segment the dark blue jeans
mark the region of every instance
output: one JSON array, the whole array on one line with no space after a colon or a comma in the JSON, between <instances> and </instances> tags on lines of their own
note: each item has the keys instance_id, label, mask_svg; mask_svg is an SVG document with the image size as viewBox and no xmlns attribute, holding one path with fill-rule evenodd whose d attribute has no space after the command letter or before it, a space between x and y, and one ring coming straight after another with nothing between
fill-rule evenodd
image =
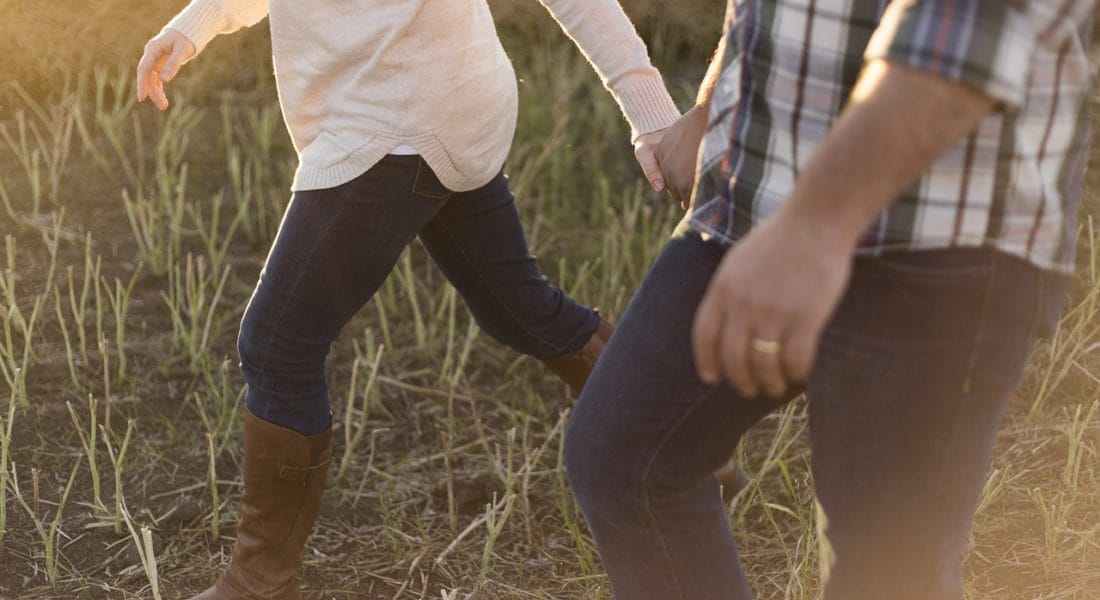
<instances>
[{"instance_id":1,"label":"dark blue jeans","mask_svg":"<svg viewBox=\"0 0 1100 600\"><path fill-rule=\"evenodd\" d=\"M1067 278L1040 270L1015 258L990 250L971 249L901 253L881 258L856 258L850 287L824 333L805 390L808 397L813 474L818 506L824 597L831 600L962 599L960 562L987 472L999 418L1018 382L1037 333L1053 321ZM571 487L588 521L617 598L625 600L666 600L749 599L751 595L713 474L749 427L790 399L743 398L727 385L706 386L696 378L690 343L693 315L725 250L681 229L659 257L629 306L573 412L564 444Z\"/></svg>"},{"instance_id":2,"label":"dark blue jeans","mask_svg":"<svg viewBox=\"0 0 1100 600\"><path fill-rule=\"evenodd\" d=\"M519 351L543 360L578 350L596 330L598 315L570 299L540 273L530 252L506 179L502 173L480 189L455 193L445 188L420 156L388 156L358 178L335 188L294 193L242 321L238 343L242 374L248 385L246 404L256 416L310 436L327 428L330 420L325 365L329 349L345 324L377 291L406 246L417 236L442 272L457 290L481 328L491 336Z\"/></svg>"}]
</instances>

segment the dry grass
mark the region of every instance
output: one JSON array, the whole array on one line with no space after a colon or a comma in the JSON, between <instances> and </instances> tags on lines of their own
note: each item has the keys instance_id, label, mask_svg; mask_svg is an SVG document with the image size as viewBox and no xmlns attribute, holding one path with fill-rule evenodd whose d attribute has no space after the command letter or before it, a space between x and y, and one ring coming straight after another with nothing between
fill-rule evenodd
<instances>
[{"instance_id":1,"label":"dry grass","mask_svg":"<svg viewBox=\"0 0 1100 600\"><path fill-rule=\"evenodd\" d=\"M286 199L293 158L275 103L262 30L216 41L179 81L176 107L166 115L131 103L130 63L143 42L174 9L166 5L125 1L33 3L0 0L0 133L0 350L0 420L0 598L178 598L209 584L227 559L238 494L240 381L233 366L235 327ZM598 558L564 481L559 440L570 403L563 386L536 365L479 335L452 290L414 245L375 300L349 325L330 362L342 478L332 486L306 556L305 587L314 598L603 598L609 596ZM1082 232L1080 267L1068 312L1054 341L1042 343L1005 420L966 565L970 598L1100 598L1100 232L1088 227ZM617 317L679 215L669 201L647 194L632 164L624 127L612 102L534 2L497 1L504 38L523 80L520 127L509 170L534 249L547 272L573 294ZM759 598L814 598L818 587L803 406L797 404L761 423L743 446L743 461L755 480L729 510ZM716 31L692 25L696 12L716 24L722 7L698 0L665 26L657 3L627 2L683 98L702 67ZM1099 207L1095 168L1084 217ZM75 464L76 483L60 503Z\"/></svg>"}]
</instances>

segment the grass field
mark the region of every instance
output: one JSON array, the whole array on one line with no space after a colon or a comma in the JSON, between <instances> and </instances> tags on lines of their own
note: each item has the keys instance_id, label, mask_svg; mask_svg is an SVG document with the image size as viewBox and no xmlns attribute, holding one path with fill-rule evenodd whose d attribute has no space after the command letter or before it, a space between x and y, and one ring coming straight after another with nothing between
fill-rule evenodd
<instances>
[{"instance_id":1,"label":"grass field","mask_svg":"<svg viewBox=\"0 0 1100 600\"><path fill-rule=\"evenodd\" d=\"M239 494L241 381L236 372L234 340L239 319L281 215L295 160L279 114L263 27L216 41L174 82L169 112L134 104L132 74L141 46L179 6L128 0L35 2L0 1L0 354L0 598L183 598L213 581L228 557ZM325 505L305 557L304 584L309 598L608 598L608 587L587 529L569 494L559 444L571 401L562 383L525 358L480 335L454 292L415 244L406 252L384 288L347 329L330 358L337 457ZM1005 420L965 565L970 599L1100 598L1100 223L1095 222L1100 181L1094 168L1082 216L1078 274L1057 336L1039 346ZM570 293L616 319L681 213L674 202L647 191L633 162L624 122L588 67L535 2L504 0L492 3L522 84L518 134L507 169L542 270ZM804 404L796 403L754 429L740 450L753 482L731 504L728 511L759 599L814 599L818 583ZM636 0L627 3L679 100L689 98L717 36L721 2L690 0L673 10Z\"/></svg>"}]
</instances>

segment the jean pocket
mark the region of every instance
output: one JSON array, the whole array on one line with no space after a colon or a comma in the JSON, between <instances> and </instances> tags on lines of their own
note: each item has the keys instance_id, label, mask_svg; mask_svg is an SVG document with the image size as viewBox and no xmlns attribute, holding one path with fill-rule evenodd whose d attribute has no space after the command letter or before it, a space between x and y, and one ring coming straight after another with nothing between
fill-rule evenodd
<instances>
[{"instance_id":1,"label":"jean pocket","mask_svg":"<svg viewBox=\"0 0 1100 600\"><path fill-rule=\"evenodd\" d=\"M899 278L918 283L947 283L958 280L986 279L995 269L997 254L995 250L984 248L954 248L920 251L890 252L881 255L861 257L857 260L864 266L863 273L876 277L891 279Z\"/></svg>"},{"instance_id":2,"label":"jean pocket","mask_svg":"<svg viewBox=\"0 0 1100 600\"><path fill-rule=\"evenodd\" d=\"M857 336L864 347L873 347L880 351L905 353L917 348L924 349L930 345L971 343L975 335L974 330L989 307L991 286L995 283L997 269L996 253L977 249L952 249L890 253L880 256L859 256L854 263L850 284L830 326L845 337Z\"/></svg>"},{"instance_id":3,"label":"jean pocket","mask_svg":"<svg viewBox=\"0 0 1100 600\"><path fill-rule=\"evenodd\" d=\"M414 195L437 200L445 200L451 196L453 192L444 186L429 165L420 157L413 186L413 191Z\"/></svg>"}]
</instances>

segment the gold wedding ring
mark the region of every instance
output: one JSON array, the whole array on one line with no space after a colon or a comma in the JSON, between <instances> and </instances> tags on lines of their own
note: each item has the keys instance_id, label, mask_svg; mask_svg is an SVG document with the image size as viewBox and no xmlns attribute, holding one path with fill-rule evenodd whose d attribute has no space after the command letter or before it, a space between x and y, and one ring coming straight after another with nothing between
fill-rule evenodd
<instances>
[{"instance_id":1,"label":"gold wedding ring","mask_svg":"<svg viewBox=\"0 0 1100 600\"><path fill-rule=\"evenodd\" d=\"M781 346L778 341L770 340L765 340L757 338L752 338L750 341L750 347L756 351L765 354L774 355L779 353Z\"/></svg>"}]
</instances>

